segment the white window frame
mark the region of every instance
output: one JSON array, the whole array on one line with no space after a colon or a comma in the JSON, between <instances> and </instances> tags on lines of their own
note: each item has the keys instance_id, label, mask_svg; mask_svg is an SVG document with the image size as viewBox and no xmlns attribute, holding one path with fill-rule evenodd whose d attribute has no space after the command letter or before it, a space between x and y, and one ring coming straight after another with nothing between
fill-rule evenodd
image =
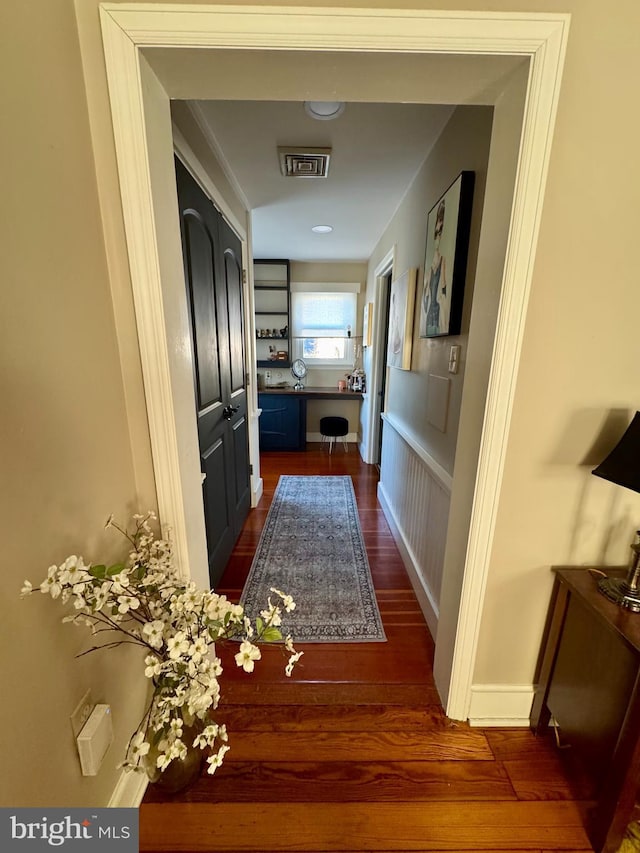
<instances>
[{"instance_id":1,"label":"white window frame","mask_svg":"<svg viewBox=\"0 0 640 853\"><path fill-rule=\"evenodd\" d=\"M358 295L362 286L358 283L341 283L291 282L291 291L292 307L291 312L292 334L292 348L293 358L301 358L307 361L308 367L329 368L353 368L355 364L355 338L358 309ZM354 310L351 324L352 336L344 338L345 342L344 358L310 358L304 355L304 341L309 339L340 338L338 334L330 334L328 329L325 334L304 334L305 331L296 327L295 312L293 305L296 295L303 293L323 294L327 295L341 293L352 294L354 299Z\"/></svg>"}]
</instances>

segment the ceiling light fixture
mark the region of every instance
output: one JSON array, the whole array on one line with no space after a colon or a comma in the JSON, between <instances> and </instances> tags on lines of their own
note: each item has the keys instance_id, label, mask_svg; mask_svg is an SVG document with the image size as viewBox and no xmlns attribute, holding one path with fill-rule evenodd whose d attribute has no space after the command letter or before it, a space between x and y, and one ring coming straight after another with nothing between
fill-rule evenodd
<instances>
[{"instance_id":1,"label":"ceiling light fixture","mask_svg":"<svg viewBox=\"0 0 640 853\"><path fill-rule=\"evenodd\" d=\"M306 113L311 117L318 120L331 120L337 118L344 112L345 106L345 102L304 101L304 106Z\"/></svg>"},{"instance_id":2,"label":"ceiling light fixture","mask_svg":"<svg viewBox=\"0 0 640 853\"><path fill-rule=\"evenodd\" d=\"M312 227L311 230L315 233L322 234L326 234L332 232L333 228L332 226L328 225L319 224Z\"/></svg>"}]
</instances>

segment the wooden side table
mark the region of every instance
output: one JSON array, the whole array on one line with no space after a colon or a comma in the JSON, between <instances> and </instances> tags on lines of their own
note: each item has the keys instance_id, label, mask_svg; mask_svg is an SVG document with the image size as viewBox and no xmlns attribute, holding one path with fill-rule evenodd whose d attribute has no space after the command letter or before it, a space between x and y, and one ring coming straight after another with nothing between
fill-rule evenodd
<instances>
[{"instance_id":1,"label":"wooden side table","mask_svg":"<svg viewBox=\"0 0 640 853\"><path fill-rule=\"evenodd\" d=\"M545 729L553 716L564 745L571 746L580 763L597 782L597 799L589 817L587 831L596 853L616 853L631 817L640 779L640 615L616 606L597 590L597 577L584 568L554 567L555 582L541 653L538 682L530 719L531 727L536 734ZM624 569L605 569L608 575L625 575Z\"/></svg>"}]
</instances>

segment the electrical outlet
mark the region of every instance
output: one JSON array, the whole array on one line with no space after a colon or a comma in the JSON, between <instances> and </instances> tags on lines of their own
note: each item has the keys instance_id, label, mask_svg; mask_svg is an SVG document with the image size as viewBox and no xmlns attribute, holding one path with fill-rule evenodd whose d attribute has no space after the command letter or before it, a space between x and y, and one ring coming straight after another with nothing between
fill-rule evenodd
<instances>
[{"instance_id":1,"label":"electrical outlet","mask_svg":"<svg viewBox=\"0 0 640 853\"><path fill-rule=\"evenodd\" d=\"M91 714L94 706L91 695L90 688L84 695L71 715L70 720L74 738L76 738Z\"/></svg>"},{"instance_id":2,"label":"electrical outlet","mask_svg":"<svg viewBox=\"0 0 640 853\"><path fill-rule=\"evenodd\" d=\"M265 370L264 376L266 381L271 381L272 375L272 374L271 370Z\"/></svg>"}]
</instances>

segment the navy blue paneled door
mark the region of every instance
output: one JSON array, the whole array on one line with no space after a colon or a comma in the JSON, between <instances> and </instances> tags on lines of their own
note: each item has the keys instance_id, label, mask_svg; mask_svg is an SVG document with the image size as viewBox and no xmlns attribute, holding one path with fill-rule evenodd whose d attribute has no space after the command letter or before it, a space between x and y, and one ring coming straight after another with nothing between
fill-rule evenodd
<instances>
[{"instance_id":1,"label":"navy blue paneled door","mask_svg":"<svg viewBox=\"0 0 640 853\"><path fill-rule=\"evenodd\" d=\"M197 417L210 578L212 589L216 586L237 539L250 506L250 480L242 290L241 244L238 237L181 162L175 159L185 277L190 318Z\"/></svg>"}]
</instances>

